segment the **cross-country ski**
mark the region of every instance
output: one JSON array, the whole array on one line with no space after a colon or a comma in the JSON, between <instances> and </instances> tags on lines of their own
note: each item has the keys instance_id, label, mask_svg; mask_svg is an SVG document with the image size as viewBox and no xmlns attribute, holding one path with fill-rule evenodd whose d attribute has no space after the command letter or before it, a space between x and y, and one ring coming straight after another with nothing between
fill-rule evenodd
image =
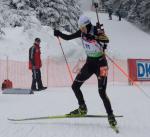
<instances>
[{"instance_id":1,"label":"cross-country ski","mask_svg":"<svg viewBox=\"0 0 150 137\"><path fill-rule=\"evenodd\" d=\"M108 116L106 115L93 115L79 116L73 116L61 115L57 115L55 116L47 116L39 117L25 118L17 118L19 119L8 118L8 120L13 121L24 121L35 120L48 119L46 120L51 119L57 119L72 118L108 118ZM123 117L123 115L117 115L114 117L119 118Z\"/></svg>"}]
</instances>

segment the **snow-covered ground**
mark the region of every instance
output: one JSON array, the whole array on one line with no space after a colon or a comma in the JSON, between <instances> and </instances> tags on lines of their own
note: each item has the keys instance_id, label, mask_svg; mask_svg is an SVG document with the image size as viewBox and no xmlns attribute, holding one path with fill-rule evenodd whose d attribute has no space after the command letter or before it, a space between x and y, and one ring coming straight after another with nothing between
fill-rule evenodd
<instances>
[{"instance_id":1,"label":"snow-covered ground","mask_svg":"<svg viewBox=\"0 0 150 137\"><path fill-rule=\"evenodd\" d=\"M49 88L45 91L41 92L36 92L32 95L10 95L0 94L0 137L117 137L115 136L124 137L149 137L150 121L149 117L150 113L149 107L150 105L150 97L149 85L145 86L143 84L142 88L144 92L133 86L123 85L112 85L108 83L107 93L110 98L114 112L114 114L125 116L122 118L117 118L118 124L120 131L118 135L109 127L108 122L106 118L92 119L94 118L73 119L43 120L20 122L11 122L6 119L9 118L24 118L42 116L65 114L78 107L76 99L70 87L53 88ZM108 49L108 54L117 58L149 58L149 53L150 49L149 45L150 41L150 36L143 32L124 20L120 22L114 16L112 21L108 20L108 16L104 14L100 14L100 20L104 25L106 32L110 38L110 43ZM41 37L42 41L41 45L42 53L42 57L45 58L49 56L53 58L62 58L61 51L56 38L54 38L52 29L46 27L42 27L36 32L34 29L23 33L23 28L16 28L14 29L6 28L6 37L0 40L0 52L1 56L9 56L11 59L28 60L28 50L36 36ZM104 108L103 104L98 94L97 84L92 86L83 86L82 88L86 103L88 107L88 114L106 114ZM79 46L79 41L72 40L74 41L62 41L63 46L68 58L75 59L84 56L82 46ZM94 24L96 21L96 15L92 12L85 13L91 18Z\"/></svg>"},{"instance_id":2,"label":"snow-covered ground","mask_svg":"<svg viewBox=\"0 0 150 137\"><path fill-rule=\"evenodd\" d=\"M66 119L42 120L19 122L12 122L7 120L7 118L25 118L43 116L54 115L58 115L67 113L77 107L77 103L74 95L70 88L50 88L44 92L37 92L33 95L5 95L0 94L0 106L1 110L0 117L0 137L63 137L100 137L116 137L116 133L109 127L108 122L106 118L92 118ZM108 95L110 98L113 107L114 113L120 115L120 114L124 116L123 118L117 118L118 124L120 130L119 137L147 137L150 135L149 131L150 127L150 121L149 117L150 111L149 112L150 99L148 98L134 87L132 86L117 86L109 85L107 91ZM103 105L98 94L96 86L88 86L82 88L86 103L88 107L88 114L106 114ZM149 91L149 87L144 87L144 90L150 95Z\"/></svg>"}]
</instances>

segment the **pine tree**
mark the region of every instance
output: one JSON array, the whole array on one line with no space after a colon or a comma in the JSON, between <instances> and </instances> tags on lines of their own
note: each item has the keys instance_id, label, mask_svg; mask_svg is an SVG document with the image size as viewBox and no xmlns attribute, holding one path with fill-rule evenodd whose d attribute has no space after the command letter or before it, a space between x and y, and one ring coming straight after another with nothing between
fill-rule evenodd
<instances>
[{"instance_id":1,"label":"pine tree","mask_svg":"<svg viewBox=\"0 0 150 137\"><path fill-rule=\"evenodd\" d=\"M129 16L128 15L128 20L134 22L132 23L136 23L138 25L142 26L143 29L147 29L150 30L150 1L148 0L137 0L136 3L131 10Z\"/></svg>"},{"instance_id":2,"label":"pine tree","mask_svg":"<svg viewBox=\"0 0 150 137\"><path fill-rule=\"evenodd\" d=\"M58 27L63 27L71 31L73 31L77 29L77 21L79 17L80 13L80 9L77 0L48 0L41 2L43 7L39 7L37 8L38 12L37 15L38 17L41 21L43 25L49 25L53 27L53 28Z\"/></svg>"},{"instance_id":3,"label":"pine tree","mask_svg":"<svg viewBox=\"0 0 150 137\"><path fill-rule=\"evenodd\" d=\"M77 28L77 21L79 17L80 13L80 8L78 2L78 0L10 0L10 8L14 10L13 13L16 12L17 16L19 16L20 20L20 24L16 23L14 24L17 25L23 24L22 18L25 22L26 19L32 15L34 15L41 21L42 25L46 25L54 27L52 28L58 27L62 27L70 31L75 31ZM31 14L31 15L29 14L30 12Z\"/></svg>"},{"instance_id":4,"label":"pine tree","mask_svg":"<svg viewBox=\"0 0 150 137\"><path fill-rule=\"evenodd\" d=\"M123 12L123 16L126 17L127 20L135 24L136 24L146 30L150 30L150 1L148 0L105 0L105 4L107 7L109 3L112 3L113 7L113 9L116 9L116 11L119 7Z\"/></svg>"},{"instance_id":5,"label":"pine tree","mask_svg":"<svg viewBox=\"0 0 150 137\"><path fill-rule=\"evenodd\" d=\"M1 0L0 3L0 14L1 12L0 17L0 37L1 37L6 34L4 33L3 28L7 26L7 19L6 12L4 12L8 10L8 4L9 0Z\"/></svg>"}]
</instances>

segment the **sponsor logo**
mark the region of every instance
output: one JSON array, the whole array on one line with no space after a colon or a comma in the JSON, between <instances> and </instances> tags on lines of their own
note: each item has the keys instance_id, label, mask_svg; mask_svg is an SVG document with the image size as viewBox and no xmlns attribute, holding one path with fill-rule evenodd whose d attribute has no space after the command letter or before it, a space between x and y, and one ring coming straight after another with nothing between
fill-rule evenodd
<instances>
[{"instance_id":1,"label":"sponsor logo","mask_svg":"<svg viewBox=\"0 0 150 137\"><path fill-rule=\"evenodd\" d=\"M141 61L137 60L136 62L137 68L137 79L140 80L150 80L150 61L143 61L145 60Z\"/></svg>"}]
</instances>

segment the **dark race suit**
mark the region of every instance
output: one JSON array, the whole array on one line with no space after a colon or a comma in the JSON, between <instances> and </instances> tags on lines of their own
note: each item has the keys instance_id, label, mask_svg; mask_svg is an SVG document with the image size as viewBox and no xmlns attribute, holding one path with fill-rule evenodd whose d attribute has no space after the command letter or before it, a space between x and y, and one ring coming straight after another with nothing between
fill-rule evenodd
<instances>
[{"instance_id":1,"label":"dark race suit","mask_svg":"<svg viewBox=\"0 0 150 137\"><path fill-rule=\"evenodd\" d=\"M108 68L107 61L104 54L98 53L99 52L95 53L95 57L90 57L92 56L87 55L87 59L85 64L82 68L81 70L76 77L72 85L72 88L78 101L79 106L85 105L85 103L82 92L81 92L80 88L84 82L94 74L97 76L98 84L98 88L99 94L104 104L106 111L108 115L112 115L113 114L113 110L112 110L110 101L106 93L107 79L107 75L100 75L100 69L104 67ZM109 41L108 39L104 40L100 40L98 39L95 41L95 37L97 34L97 30L95 26L92 26L92 31L90 31L90 34L83 34L79 29L77 32L70 35L68 35L64 34L59 31L53 33L57 33L59 34L57 35L66 40L69 40L81 37L83 45L84 45L84 41L88 43L92 43L92 41L99 43L97 44L99 47L100 48L104 48L103 46L104 43L108 43ZM85 44L84 48L88 48L86 50L90 52L90 46L87 44ZM98 48L96 47L97 48L96 50L98 51Z\"/></svg>"}]
</instances>

